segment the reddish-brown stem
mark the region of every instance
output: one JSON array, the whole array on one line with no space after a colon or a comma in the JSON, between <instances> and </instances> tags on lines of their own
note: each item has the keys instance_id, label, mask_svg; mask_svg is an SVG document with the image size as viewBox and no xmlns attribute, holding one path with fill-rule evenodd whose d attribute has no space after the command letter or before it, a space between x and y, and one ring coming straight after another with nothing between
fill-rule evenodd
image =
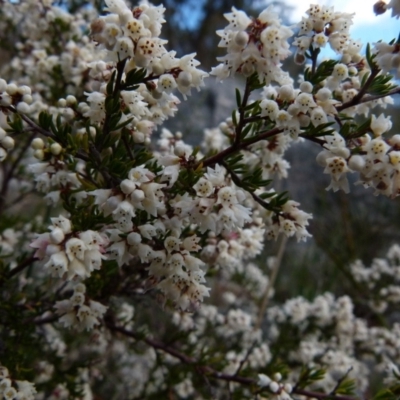
<instances>
[{"instance_id":1,"label":"reddish-brown stem","mask_svg":"<svg viewBox=\"0 0 400 400\"><path fill-rule=\"evenodd\" d=\"M23 114L18 112L13 106L8 106L10 107L6 107L6 109L14 113L19 115L21 118L23 120L32 128L37 132L40 133L45 136L50 138L55 139L55 135L51 132L44 129L38 125L32 120L30 118Z\"/></svg>"},{"instance_id":2,"label":"reddish-brown stem","mask_svg":"<svg viewBox=\"0 0 400 400\"><path fill-rule=\"evenodd\" d=\"M261 132L257 135L242 141L238 144L234 143L230 146L219 153L215 155L208 158L201 162L204 167L210 166L215 164L220 163L227 157L232 154L262 140L265 140L269 138L282 132L282 128L275 128L267 131Z\"/></svg>"},{"instance_id":3,"label":"reddish-brown stem","mask_svg":"<svg viewBox=\"0 0 400 400\"><path fill-rule=\"evenodd\" d=\"M258 196L253 192L249 190L247 190L249 194L253 197L254 200L264 208L271 211L275 212L276 214L280 214L282 210L271 207L271 205L264 200ZM222 165L223 165L230 175L233 181L237 186L241 187L241 180L239 176L233 171L230 169L228 164L223 160L222 159L221 164Z\"/></svg>"},{"instance_id":4,"label":"reddish-brown stem","mask_svg":"<svg viewBox=\"0 0 400 400\"><path fill-rule=\"evenodd\" d=\"M35 261L37 260L33 253L30 256L24 260L18 265L9 272L5 277L0 280L0 287L3 285L5 281L16 275L21 272Z\"/></svg>"},{"instance_id":5,"label":"reddish-brown stem","mask_svg":"<svg viewBox=\"0 0 400 400\"><path fill-rule=\"evenodd\" d=\"M350 107L357 105L366 101L361 101L363 97L366 93L368 89L373 82L376 76L379 74L380 70L376 69L377 70L372 70L370 75L365 83L358 93L349 101L337 107L337 111L339 112ZM381 97L386 97L387 95L383 96Z\"/></svg>"},{"instance_id":6,"label":"reddish-brown stem","mask_svg":"<svg viewBox=\"0 0 400 400\"><path fill-rule=\"evenodd\" d=\"M117 326L110 322L106 322L107 326L111 331L118 332L126 336L145 343L155 349L160 350L178 359L185 364L193 365L195 371L202 375L219 380L238 383L244 385L257 387L258 385L257 380L247 377L241 376L237 374L233 375L222 373L212 367L204 365L198 360L185 354L178 350L169 346L162 342L151 338L147 338L140 334L128 330L123 327ZM320 400L326 399L337 400L357 400L357 398L349 396L343 396L323 393L310 391L304 389L294 388L293 393ZM261 388L261 391L268 389Z\"/></svg>"}]
</instances>

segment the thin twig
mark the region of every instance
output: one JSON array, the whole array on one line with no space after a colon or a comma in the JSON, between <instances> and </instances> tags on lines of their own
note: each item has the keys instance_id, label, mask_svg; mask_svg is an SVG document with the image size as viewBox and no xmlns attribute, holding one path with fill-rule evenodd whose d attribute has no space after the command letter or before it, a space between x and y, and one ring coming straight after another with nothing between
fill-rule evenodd
<instances>
[{"instance_id":1,"label":"thin twig","mask_svg":"<svg viewBox=\"0 0 400 400\"><path fill-rule=\"evenodd\" d=\"M14 268L4 277L0 280L0 287L8 280L21 272L26 268L30 266L33 262L37 260L33 252L29 257L24 260Z\"/></svg>"},{"instance_id":2,"label":"thin twig","mask_svg":"<svg viewBox=\"0 0 400 400\"><path fill-rule=\"evenodd\" d=\"M264 208L277 214L281 214L281 210L277 210L264 200L253 192L254 191L247 190L247 192L251 195L254 200ZM238 187L242 187L242 183L240 178L229 166L223 159L220 163L223 165L230 175L232 180Z\"/></svg>"},{"instance_id":3,"label":"thin twig","mask_svg":"<svg viewBox=\"0 0 400 400\"><path fill-rule=\"evenodd\" d=\"M353 369L352 365L343 376L339 379L338 380L334 388L330 393L331 395L335 395L336 392L339 388L342 382L346 379L349 374Z\"/></svg>"},{"instance_id":4,"label":"thin twig","mask_svg":"<svg viewBox=\"0 0 400 400\"><path fill-rule=\"evenodd\" d=\"M53 314L49 316L41 319L32 320L35 325L41 325L49 323L55 322L62 316L60 315Z\"/></svg>"},{"instance_id":5,"label":"thin twig","mask_svg":"<svg viewBox=\"0 0 400 400\"><path fill-rule=\"evenodd\" d=\"M16 159L15 159L7 172L8 173L4 173L3 182L0 194L0 213L1 213L3 209L3 205L5 201L8 189L9 183L12 177L15 170L19 164L28 148L30 147L30 145L36 134L36 132L33 132L25 144L22 148Z\"/></svg>"},{"instance_id":6,"label":"thin twig","mask_svg":"<svg viewBox=\"0 0 400 400\"><path fill-rule=\"evenodd\" d=\"M281 238L279 247L275 262L268 282L263 296L262 302L260 306L256 326L255 324L255 329L259 330L264 319L265 312L267 308L270 296L271 290L273 289L278 273L286 247L288 237L284 234Z\"/></svg>"},{"instance_id":7,"label":"thin twig","mask_svg":"<svg viewBox=\"0 0 400 400\"><path fill-rule=\"evenodd\" d=\"M305 139L316 143L320 145L320 146L324 146L326 143L326 141L317 137L305 135L303 134L299 134L299 136Z\"/></svg>"},{"instance_id":8,"label":"thin twig","mask_svg":"<svg viewBox=\"0 0 400 400\"><path fill-rule=\"evenodd\" d=\"M195 367L195 371L210 378L231 382L235 382L243 385L257 387L258 385L257 381L254 379L238 375L233 375L222 373L211 367L203 365L200 361L183 353L176 349L166 345L160 341L151 338L147 338L142 335L113 324L114 323L106 320L106 325L111 331L118 332L126 336L145 343L154 348L165 352L176 358L185 364L194 365ZM328 398L332 400L359 400L355 397L335 395L309 391L297 388L293 390L293 393L305 396L310 398L314 398L322 400ZM262 388L262 390L269 390L266 388Z\"/></svg>"},{"instance_id":9,"label":"thin twig","mask_svg":"<svg viewBox=\"0 0 400 400\"><path fill-rule=\"evenodd\" d=\"M321 400L325 399L338 400L355 400L359 398L349 396L335 395L311 391L310 391L303 389L298 388L292 391L294 393L305 396L311 398L313 398Z\"/></svg>"},{"instance_id":10,"label":"thin twig","mask_svg":"<svg viewBox=\"0 0 400 400\"><path fill-rule=\"evenodd\" d=\"M284 131L280 128L273 128L273 129L261 132L257 135L249 138L240 142L240 144L238 145L233 144L221 152L202 161L200 161L203 167L214 165L221 162L228 156L234 153L262 140L265 140L278 134Z\"/></svg>"},{"instance_id":11,"label":"thin twig","mask_svg":"<svg viewBox=\"0 0 400 400\"><path fill-rule=\"evenodd\" d=\"M38 132L45 136L50 138L55 139L55 135L51 132L46 130L38 125L32 120L30 118L23 114L18 112L13 106L8 106L10 107L6 107L6 109L14 113L19 115L27 124L37 132Z\"/></svg>"},{"instance_id":12,"label":"thin twig","mask_svg":"<svg viewBox=\"0 0 400 400\"><path fill-rule=\"evenodd\" d=\"M37 259L34 255L34 253L32 253L28 258L21 262L18 266L14 268L8 273L7 277L8 279L17 274L21 272L27 267L37 260Z\"/></svg>"},{"instance_id":13,"label":"thin twig","mask_svg":"<svg viewBox=\"0 0 400 400\"><path fill-rule=\"evenodd\" d=\"M368 89L377 75L379 74L380 70L376 69L377 70L373 70L365 83L358 93L351 100L346 103L345 103L340 106L336 107L337 111L339 112L345 109L371 100L367 100L363 99L363 97L366 93ZM379 98L389 96L389 94L387 94L377 98Z\"/></svg>"},{"instance_id":14,"label":"thin twig","mask_svg":"<svg viewBox=\"0 0 400 400\"><path fill-rule=\"evenodd\" d=\"M235 375L239 375L239 374L242 369L244 365L247 361L253 350L256 344L256 342L254 342L247 351L245 357L240 361L239 365L234 374Z\"/></svg>"}]
</instances>

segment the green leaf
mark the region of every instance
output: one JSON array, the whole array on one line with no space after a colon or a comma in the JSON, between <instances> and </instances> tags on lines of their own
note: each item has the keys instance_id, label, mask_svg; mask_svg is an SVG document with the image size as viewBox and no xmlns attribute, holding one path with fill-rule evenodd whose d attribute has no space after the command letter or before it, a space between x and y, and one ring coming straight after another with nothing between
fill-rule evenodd
<instances>
[{"instance_id":1,"label":"green leaf","mask_svg":"<svg viewBox=\"0 0 400 400\"><path fill-rule=\"evenodd\" d=\"M323 379L325 375L326 371L327 370L321 369L316 369L305 367L302 368L302 369L296 386L300 388L304 388L308 386L313 383Z\"/></svg>"},{"instance_id":2,"label":"green leaf","mask_svg":"<svg viewBox=\"0 0 400 400\"><path fill-rule=\"evenodd\" d=\"M246 125L244 129L243 129L241 133L241 137L242 139L246 138L248 134L249 134L252 129L252 124L247 124L249 125Z\"/></svg>"},{"instance_id":3,"label":"green leaf","mask_svg":"<svg viewBox=\"0 0 400 400\"><path fill-rule=\"evenodd\" d=\"M106 87L106 89L107 95L111 96L113 92L114 84L116 75L116 71L114 70L110 79Z\"/></svg>"},{"instance_id":4,"label":"green leaf","mask_svg":"<svg viewBox=\"0 0 400 400\"><path fill-rule=\"evenodd\" d=\"M236 97L236 103L238 108L240 108L242 103L241 96L240 92L238 88L235 89Z\"/></svg>"},{"instance_id":5,"label":"green leaf","mask_svg":"<svg viewBox=\"0 0 400 400\"><path fill-rule=\"evenodd\" d=\"M129 124L131 123L134 118L132 117L121 123L114 128L113 129L115 130L119 130L123 128Z\"/></svg>"},{"instance_id":6,"label":"green leaf","mask_svg":"<svg viewBox=\"0 0 400 400\"><path fill-rule=\"evenodd\" d=\"M128 72L126 76L125 82L122 86L124 90L133 90L133 86L137 85L142 82L145 77L146 77L147 71L144 67L140 69L134 69Z\"/></svg>"},{"instance_id":7,"label":"green leaf","mask_svg":"<svg viewBox=\"0 0 400 400\"><path fill-rule=\"evenodd\" d=\"M232 113L232 119L234 126L238 126L237 125L236 110L233 110Z\"/></svg>"},{"instance_id":8,"label":"green leaf","mask_svg":"<svg viewBox=\"0 0 400 400\"><path fill-rule=\"evenodd\" d=\"M338 387L336 388L335 393L336 394L351 395L355 395L356 385L355 379L353 379L347 378L340 382L340 383Z\"/></svg>"},{"instance_id":9,"label":"green leaf","mask_svg":"<svg viewBox=\"0 0 400 400\"><path fill-rule=\"evenodd\" d=\"M394 387L393 389L391 388L386 388L379 391L373 398L373 400L398 400L399 398L400 391L399 387Z\"/></svg>"}]
</instances>

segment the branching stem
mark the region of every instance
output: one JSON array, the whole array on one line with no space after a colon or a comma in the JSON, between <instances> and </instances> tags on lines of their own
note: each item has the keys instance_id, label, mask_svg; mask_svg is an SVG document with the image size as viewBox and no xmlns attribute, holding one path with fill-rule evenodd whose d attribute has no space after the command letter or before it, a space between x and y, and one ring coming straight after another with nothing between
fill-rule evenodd
<instances>
[{"instance_id":1,"label":"branching stem","mask_svg":"<svg viewBox=\"0 0 400 400\"><path fill-rule=\"evenodd\" d=\"M121 334L139 341L142 341L154 349L160 350L176 358L185 364L193 365L196 372L209 378L242 384L242 385L254 387L254 388L258 387L257 380L237 374L234 375L222 373L210 366L204 364L195 358L187 355L184 353L158 340L151 338L149 338L135 332L127 330L123 327L117 326L112 322L109 321L105 323L111 331L121 333ZM296 388L292 392L310 398L315 398L319 400L327 399L336 400L359 400L355 397L335 395L310 391L303 389ZM266 391L267 389L261 388L261 391Z\"/></svg>"}]
</instances>

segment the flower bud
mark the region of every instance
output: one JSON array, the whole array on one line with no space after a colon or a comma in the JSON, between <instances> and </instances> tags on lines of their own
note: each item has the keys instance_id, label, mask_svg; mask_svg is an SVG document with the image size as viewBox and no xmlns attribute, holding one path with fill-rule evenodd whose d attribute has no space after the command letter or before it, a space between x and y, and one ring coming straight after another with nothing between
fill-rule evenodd
<instances>
[{"instance_id":1,"label":"flower bud","mask_svg":"<svg viewBox=\"0 0 400 400\"><path fill-rule=\"evenodd\" d=\"M9 136L5 136L1 141L0 144L1 142L2 147L6 149L6 150L10 150L13 149L15 144L14 139Z\"/></svg>"},{"instance_id":2,"label":"flower bud","mask_svg":"<svg viewBox=\"0 0 400 400\"><path fill-rule=\"evenodd\" d=\"M18 88L18 93L22 95L31 95L31 89L30 87L26 85L23 85Z\"/></svg>"},{"instance_id":3,"label":"flower bud","mask_svg":"<svg viewBox=\"0 0 400 400\"><path fill-rule=\"evenodd\" d=\"M313 86L310 82L306 81L305 81L300 84L300 90L303 92L308 93L312 93L313 87Z\"/></svg>"},{"instance_id":4,"label":"flower bud","mask_svg":"<svg viewBox=\"0 0 400 400\"><path fill-rule=\"evenodd\" d=\"M16 108L19 113L28 114L30 111L30 107L27 103L23 102L19 102Z\"/></svg>"},{"instance_id":5,"label":"flower bud","mask_svg":"<svg viewBox=\"0 0 400 400\"><path fill-rule=\"evenodd\" d=\"M60 243L64 240L65 236L65 235L61 228L55 227L50 233L50 237L51 241L55 244L59 244Z\"/></svg>"},{"instance_id":6,"label":"flower bud","mask_svg":"<svg viewBox=\"0 0 400 400\"><path fill-rule=\"evenodd\" d=\"M39 160L43 160L44 158L44 151L41 149L37 149L38 150L35 150L33 155L35 155L33 156Z\"/></svg>"},{"instance_id":7,"label":"flower bud","mask_svg":"<svg viewBox=\"0 0 400 400\"><path fill-rule=\"evenodd\" d=\"M75 96L69 95L66 98L66 102L69 106L73 105L77 103L77 100Z\"/></svg>"},{"instance_id":8,"label":"flower bud","mask_svg":"<svg viewBox=\"0 0 400 400\"><path fill-rule=\"evenodd\" d=\"M235 43L239 46L243 47L248 43L249 39L249 35L245 31L241 31L237 33L235 37Z\"/></svg>"},{"instance_id":9,"label":"flower bud","mask_svg":"<svg viewBox=\"0 0 400 400\"><path fill-rule=\"evenodd\" d=\"M22 101L26 103L27 104L32 104L33 100L32 96L29 94L24 94L22 98Z\"/></svg>"},{"instance_id":10,"label":"flower bud","mask_svg":"<svg viewBox=\"0 0 400 400\"><path fill-rule=\"evenodd\" d=\"M60 154L62 150L62 146L58 143L54 143L50 146L50 150L53 155L58 155Z\"/></svg>"},{"instance_id":11,"label":"flower bud","mask_svg":"<svg viewBox=\"0 0 400 400\"><path fill-rule=\"evenodd\" d=\"M121 182L120 187L123 193L129 195L127 194L131 194L134 191L136 187L135 183L128 179L126 179Z\"/></svg>"},{"instance_id":12,"label":"flower bud","mask_svg":"<svg viewBox=\"0 0 400 400\"><path fill-rule=\"evenodd\" d=\"M7 93L11 96L16 95L18 91L18 87L14 84L8 84L6 90Z\"/></svg>"},{"instance_id":13,"label":"flower bud","mask_svg":"<svg viewBox=\"0 0 400 400\"><path fill-rule=\"evenodd\" d=\"M4 79L0 79L0 92L5 92L7 87L7 83Z\"/></svg>"},{"instance_id":14,"label":"flower bud","mask_svg":"<svg viewBox=\"0 0 400 400\"><path fill-rule=\"evenodd\" d=\"M7 152L1 147L0 148L0 162L5 160L7 156Z\"/></svg>"},{"instance_id":15,"label":"flower bud","mask_svg":"<svg viewBox=\"0 0 400 400\"><path fill-rule=\"evenodd\" d=\"M274 381L273 381L269 384L269 388L271 392L276 393L278 392L280 387L278 383Z\"/></svg>"},{"instance_id":16,"label":"flower bud","mask_svg":"<svg viewBox=\"0 0 400 400\"><path fill-rule=\"evenodd\" d=\"M136 190L131 193L131 197L133 201L140 201L144 200L145 196L144 192L143 191L138 189L139 190Z\"/></svg>"},{"instance_id":17,"label":"flower bud","mask_svg":"<svg viewBox=\"0 0 400 400\"><path fill-rule=\"evenodd\" d=\"M32 141L31 146L34 150L36 150L43 149L45 145L44 141L40 138L36 138Z\"/></svg>"},{"instance_id":18,"label":"flower bud","mask_svg":"<svg viewBox=\"0 0 400 400\"><path fill-rule=\"evenodd\" d=\"M0 105L6 107L10 106L12 104L12 100L9 94L7 93L3 93L1 94L0 95Z\"/></svg>"},{"instance_id":19,"label":"flower bud","mask_svg":"<svg viewBox=\"0 0 400 400\"><path fill-rule=\"evenodd\" d=\"M65 99L64 98L60 98L58 101L58 106L61 107L66 107L67 103Z\"/></svg>"},{"instance_id":20,"label":"flower bud","mask_svg":"<svg viewBox=\"0 0 400 400\"><path fill-rule=\"evenodd\" d=\"M127 241L129 245L135 245L141 243L142 239L140 234L136 232L131 232L127 237Z\"/></svg>"},{"instance_id":21,"label":"flower bud","mask_svg":"<svg viewBox=\"0 0 400 400\"><path fill-rule=\"evenodd\" d=\"M74 289L74 292L77 293L84 293L86 292L86 288L84 284L80 283L79 284L78 283Z\"/></svg>"}]
</instances>

